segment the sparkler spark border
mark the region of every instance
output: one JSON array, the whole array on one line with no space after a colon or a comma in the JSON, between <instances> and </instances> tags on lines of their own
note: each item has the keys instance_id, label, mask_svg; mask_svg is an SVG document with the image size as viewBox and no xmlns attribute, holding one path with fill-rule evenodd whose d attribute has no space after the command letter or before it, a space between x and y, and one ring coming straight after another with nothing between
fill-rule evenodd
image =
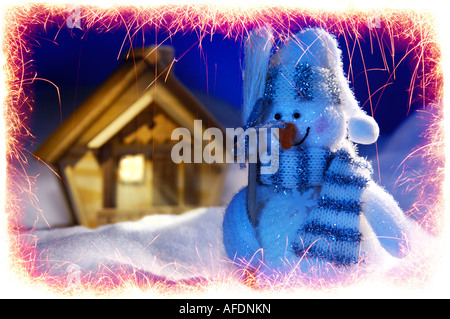
<instances>
[{"instance_id":1,"label":"sparkler spark border","mask_svg":"<svg viewBox=\"0 0 450 319\"><path fill-rule=\"evenodd\" d=\"M250 28L269 23L279 32L288 36L291 31L300 28L302 24L314 23L357 43L360 39L362 24L372 23L368 30L370 39L379 41L377 27L381 23L385 26L390 38L399 37L410 39L413 46L412 52L417 58L416 73L411 85L411 99L419 91L427 110L433 117L426 136L428 143L415 150L411 156L420 156L429 166L425 172L408 181L420 188L421 196L410 213L414 215L414 210L424 210L428 212L423 220L424 225L437 234L445 233L445 200L444 196L446 169L444 165L447 152L445 141L448 133L444 121L443 80L445 65L441 60L445 44L439 33L442 29L437 27L444 19L435 12L410 9L351 9L345 10L301 9L297 7L258 5L250 7L185 4L180 5L130 6L121 5L100 7L84 5L81 6L82 29L107 32L119 26L125 26L129 40L146 25L156 29L165 28L170 35L179 32L194 31L198 33L200 46L203 39L216 33L242 41ZM26 194L30 202L39 207L33 192L33 179L26 174L27 156L23 141L34 139L26 124L31 114L33 107L30 91L30 84L37 80L30 63L32 37L27 33L35 27L53 23L63 26L68 18L67 4L38 4L8 6L4 11L1 23L2 51L1 95L3 104L3 117L0 128L0 151L3 159L0 163L1 182L4 190L0 192L0 200L2 205L1 222L4 239L1 248L2 256L7 256L10 264L2 263L1 273L13 273L24 281L56 286L61 285L57 278L48 278L43 274L37 274L31 262L37 257L32 244L26 244L15 235L18 230L14 221L21 217L21 195ZM112 290L98 280L97 286L90 286L81 292L85 294L93 288L100 294ZM123 287L130 287L129 283L136 280L135 274L128 277L118 272ZM190 283L181 288L191 292L201 290L198 283ZM417 278L423 275L419 269L412 276ZM167 289L164 283L156 291ZM373 110L372 100L368 100ZM387 46L387 50L396 48ZM65 292L57 289L58 293Z\"/></svg>"}]
</instances>

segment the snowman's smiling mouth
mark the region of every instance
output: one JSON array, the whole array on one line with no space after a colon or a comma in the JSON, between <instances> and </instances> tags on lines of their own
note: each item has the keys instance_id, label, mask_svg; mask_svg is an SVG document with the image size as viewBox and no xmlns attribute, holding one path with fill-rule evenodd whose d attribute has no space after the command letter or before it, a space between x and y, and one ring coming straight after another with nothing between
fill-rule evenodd
<instances>
[{"instance_id":1,"label":"snowman's smiling mouth","mask_svg":"<svg viewBox=\"0 0 450 319\"><path fill-rule=\"evenodd\" d=\"M309 133L310 129L310 127L308 127L306 131L306 133L304 137L303 137L301 141L296 144L294 144L294 146L298 146L302 144L306 139Z\"/></svg>"}]
</instances>

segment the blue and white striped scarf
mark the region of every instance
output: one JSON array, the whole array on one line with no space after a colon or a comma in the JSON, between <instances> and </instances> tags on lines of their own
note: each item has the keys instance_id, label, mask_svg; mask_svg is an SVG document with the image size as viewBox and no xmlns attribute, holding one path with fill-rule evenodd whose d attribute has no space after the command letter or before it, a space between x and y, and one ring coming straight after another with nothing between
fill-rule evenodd
<instances>
[{"instance_id":1,"label":"blue and white striped scarf","mask_svg":"<svg viewBox=\"0 0 450 319\"><path fill-rule=\"evenodd\" d=\"M288 188L296 188L303 191L311 187L320 187L320 193L315 207L310 211L307 222L298 229L299 240L294 246L294 252L300 257L304 256L328 261L338 266L346 266L360 262L360 243L363 236L360 232L361 196L364 189L371 178L372 168L369 162L359 156L353 156L346 150L342 149L334 152L327 149L317 148L310 148L294 147L289 150L280 149L279 169L275 174L269 175L258 174L258 183L265 185L272 185L280 190Z\"/></svg>"}]
</instances>

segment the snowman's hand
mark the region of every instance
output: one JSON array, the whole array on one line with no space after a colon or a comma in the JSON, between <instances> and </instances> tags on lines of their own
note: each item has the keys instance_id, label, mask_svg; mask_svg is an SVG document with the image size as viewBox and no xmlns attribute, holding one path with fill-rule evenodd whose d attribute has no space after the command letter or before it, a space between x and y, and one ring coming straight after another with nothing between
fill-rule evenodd
<instances>
[{"instance_id":1,"label":"snowman's hand","mask_svg":"<svg viewBox=\"0 0 450 319\"><path fill-rule=\"evenodd\" d=\"M226 209L223 222L223 239L228 258L246 268L259 268L262 258L262 251L258 241L255 229L249 219L247 211L247 187L245 187L236 194L231 201Z\"/></svg>"},{"instance_id":2,"label":"snowman's hand","mask_svg":"<svg viewBox=\"0 0 450 319\"><path fill-rule=\"evenodd\" d=\"M394 257L404 257L406 253L408 228L410 227L410 222L404 214L393 197L380 186L370 180L362 195L362 211L383 248Z\"/></svg>"}]
</instances>

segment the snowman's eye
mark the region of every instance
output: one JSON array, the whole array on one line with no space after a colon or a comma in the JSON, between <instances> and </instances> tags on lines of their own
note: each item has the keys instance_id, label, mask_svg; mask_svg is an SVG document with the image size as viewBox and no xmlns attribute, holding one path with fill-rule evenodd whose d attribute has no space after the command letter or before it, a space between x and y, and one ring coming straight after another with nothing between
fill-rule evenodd
<instances>
[{"instance_id":1,"label":"snowman's eye","mask_svg":"<svg viewBox=\"0 0 450 319\"><path fill-rule=\"evenodd\" d=\"M295 114L293 115L295 119L301 118L300 117L300 113L296 112L297 113L293 113Z\"/></svg>"},{"instance_id":2,"label":"snowman's eye","mask_svg":"<svg viewBox=\"0 0 450 319\"><path fill-rule=\"evenodd\" d=\"M281 114L277 113L276 113L274 117L276 120L280 120L282 118Z\"/></svg>"}]
</instances>

